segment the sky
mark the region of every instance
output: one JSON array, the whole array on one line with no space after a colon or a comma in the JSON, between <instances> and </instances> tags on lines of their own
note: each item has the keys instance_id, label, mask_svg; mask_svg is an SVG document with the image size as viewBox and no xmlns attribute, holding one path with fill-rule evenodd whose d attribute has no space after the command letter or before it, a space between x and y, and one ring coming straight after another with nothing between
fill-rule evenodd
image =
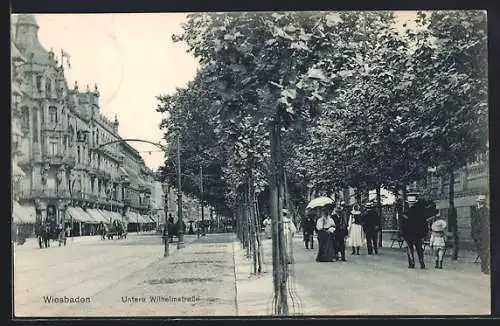
<instances>
[{"instance_id":1,"label":"sky","mask_svg":"<svg viewBox=\"0 0 500 326\"><path fill-rule=\"evenodd\" d=\"M53 49L60 62L61 48L70 55L70 69L65 67L66 77L71 88L77 80L80 90L85 90L88 84L92 90L97 83L100 93L100 112L111 120L117 114L119 122L119 134L124 138L137 138L155 142L161 142L163 132L158 128L163 115L155 111L158 103L156 96L173 93L177 87L183 87L194 78L199 62L190 54L186 52L187 48L184 43L172 43L171 34L179 34L183 31L181 25L186 19L187 13L134 13L130 14L36 14L40 41L47 50ZM152 145L135 142L129 143L141 153L147 166L155 170L163 163L164 154ZM396 13L399 25L415 17L415 11L399 12Z\"/></svg>"}]
</instances>

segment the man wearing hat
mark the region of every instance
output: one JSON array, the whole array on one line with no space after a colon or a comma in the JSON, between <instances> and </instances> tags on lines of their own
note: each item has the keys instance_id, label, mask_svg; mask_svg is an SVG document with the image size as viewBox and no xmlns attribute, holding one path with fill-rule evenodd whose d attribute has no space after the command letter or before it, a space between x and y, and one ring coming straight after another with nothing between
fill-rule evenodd
<instances>
[{"instance_id":1,"label":"man wearing hat","mask_svg":"<svg viewBox=\"0 0 500 326\"><path fill-rule=\"evenodd\" d=\"M369 255L372 255L373 253L378 254L377 237L380 226L380 217L375 208L372 202L367 202L365 205L365 211L362 216L363 230L365 232L367 244L367 250Z\"/></svg>"},{"instance_id":2,"label":"man wearing hat","mask_svg":"<svg viewBox=\"0 0 500 326\"><path fill-rule=\"evenodd\" d=\"M427 234L427 223L423 206L418 204L418 194L408 194L407 198L408 208L403 215L401 221L401 233L407 244L408 268L414 268L415 266L414 253L416 250L421 269L425 269L423 246L423 240Z\"/></svg>"},{"instance_id":3,"label":"man wearing hat","mask_svg":"<svg viewBox=\"0 0 500 326\"><path fill-rule=\"evenodd\" d=\"M477 207L472 211L471 227L472 237L476 245L481 263L481 271L487 275L490 271L490 215L488 207L486 205L486 197L483 195L477 197L476 201Z\"/></svg>"}]
</instances>

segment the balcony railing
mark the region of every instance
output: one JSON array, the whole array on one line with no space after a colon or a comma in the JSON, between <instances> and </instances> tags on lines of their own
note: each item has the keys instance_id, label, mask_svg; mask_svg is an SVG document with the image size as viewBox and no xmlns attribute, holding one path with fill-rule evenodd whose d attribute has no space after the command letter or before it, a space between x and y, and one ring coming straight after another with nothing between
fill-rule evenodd
<instances>
[{"instance_id":1,"label":"balcony railing","mask_svg":"<svg viewBox=\"0 0 500 326\"><path fill-rule=\"evenodd\" d=\"M43 158L44 161L52 165L67 165L74 166L76 162L74 155L70 154L65 154L59 153L55 154L49 153L44 153Z\"/></svg>"},{"instance_id":2,"label":"balcony railing","mask_svg":"<svg viewBox=\"0 0 500 326\"><path fill-rule=\"evenodd\" d=\"M38 198L49 198L66 199L70 199L70 195L68 190L66 189L31 189L29 190L22 190L19 195L20 199L26 199L26 200Z\"/></svg>"}]
</instances>

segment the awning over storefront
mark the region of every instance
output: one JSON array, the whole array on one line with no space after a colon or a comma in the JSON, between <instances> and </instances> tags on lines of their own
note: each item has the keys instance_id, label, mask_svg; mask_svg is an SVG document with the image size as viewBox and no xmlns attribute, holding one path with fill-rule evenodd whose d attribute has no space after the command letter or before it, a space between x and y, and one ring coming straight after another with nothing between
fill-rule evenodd
<instances>
[{"instance_id":1,"label":"awning over storefront","mask_svg":"<svg viewBox=\"0 0 500 326\"><path fill-rule=\"evenodd\" d=\"M15 161L13 159L12 164L12 176L15 177L24 177L25 175L25 174Z\"/></svg>"},{"instance_id":2,"label":"awning over storefront","mask_svg":"<svg viewBox=\"0 0 500 326\"><path fill-rule=\"evenodd\" d=\"M112 222L114 219L113 213L109 211L105 210L97 209L98 213L102 215L103 221L103 222L108 223Z\"/></svg>"},{"instance_id":3,"label":"awning over storefront","mask_svg":"<svg viewBox=\"0 0 500 326\"><path fill-rule=\"evenodd\" d=\"M86 210L87 214L95 221L92 223L96 223L97 224L102 222L106 223L109 221L106 221L103 215L99 213L96 209L88 209Z\"/></svg>"},{"instance_id":4,"label":"awning over storefront","mask_svg":"<svg viewBox=\"0 0 500 326\"><path fill-rule=\"evenodd\" d=\"M24 206L20 205L17 201L13 201L13 207L12 214L13 222L17 224L35 224L36 220L36 212L34 207L32 206Z\"/></svg>"},{"instance_id":5,"label":"awning over storefront","mask_svg":"<svg viewBox=\"0 0 500 326\"><path fill-rule=\"evenodd\" d=\"M82 211L80 211L75 207L67 207L67 210L66 210L69 215L69 216L73 221L74 222L82 222L86 223L94 221L87 215L87 214Z\"/></svg>"},{"instance_id":6,"label":"awning over storefront","mask_svg":"<svg viewBox=\"0 0 500 326\"><path fill-rule=\"evenodd\" d=\"M120 221L124 220L123 219L122 215L120 213L116 212L112 212L114 216L114 219Z\"/></svg>"},{"instance_id":7,"label":"awning over storefront","mask_svg":"<svg viewBox=\"0 0 500 326\"><path fill-rule=\"evenodd\" d=\"M73 208L77 211L84 223L90 223L88 224L96 223L94 219L84 210L80 207L77 207L79 206Z\"/></svg>"},{"instance_id":8,"label":"awning over storefront","mask_svg":"<svg viewBox=\"0 0 500 326\"><path fill-rule=\"evenodd\" d=\"M131 223L138 223L139 215L134 212L128 211L130 212L127 212L126 216L127 216L129 220L128 222Z\"/></svg>"}]
</instances>

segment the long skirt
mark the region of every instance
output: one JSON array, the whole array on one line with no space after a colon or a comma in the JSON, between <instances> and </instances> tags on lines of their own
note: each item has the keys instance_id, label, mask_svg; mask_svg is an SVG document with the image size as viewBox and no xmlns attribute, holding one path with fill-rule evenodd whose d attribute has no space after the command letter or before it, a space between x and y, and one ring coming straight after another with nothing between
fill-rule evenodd
<instances>
[{"instance_id":1,"label":"long skirt","mask_svg":"<svg viewBox=\"0 0 500 326\"><path fill-rule=\"evenodd\" d=\"M335 255L334 244L334 239L333 235L323 230L318 232L318 243L319 247L317 256L316 261L321 262L329 262L333 261Z\"/></svg>"},{"instance_id":2,"label":"long skirt","mask_svg":"<svg viewBox=\"0 0 500 326\"><path fill-rule=\"evenodd\" d=\"M265 226L264 230L265 236L267 239L271 239L272 237L272 229L271 224L269 224Z\"/></svg>"},{"instance_id":3,"label":"long skirt","mask_svg":"<svg viewBox=\"0 0 500 326\"><path fill-rule=\"evenodd\" d=\"M365 238L363 233L362 226L359 224L355 224L355 223L350 226L350 228L348 234L348 246L353 247L358 247L363 246L365 242Z\"/></svg>"}]
</instances>

